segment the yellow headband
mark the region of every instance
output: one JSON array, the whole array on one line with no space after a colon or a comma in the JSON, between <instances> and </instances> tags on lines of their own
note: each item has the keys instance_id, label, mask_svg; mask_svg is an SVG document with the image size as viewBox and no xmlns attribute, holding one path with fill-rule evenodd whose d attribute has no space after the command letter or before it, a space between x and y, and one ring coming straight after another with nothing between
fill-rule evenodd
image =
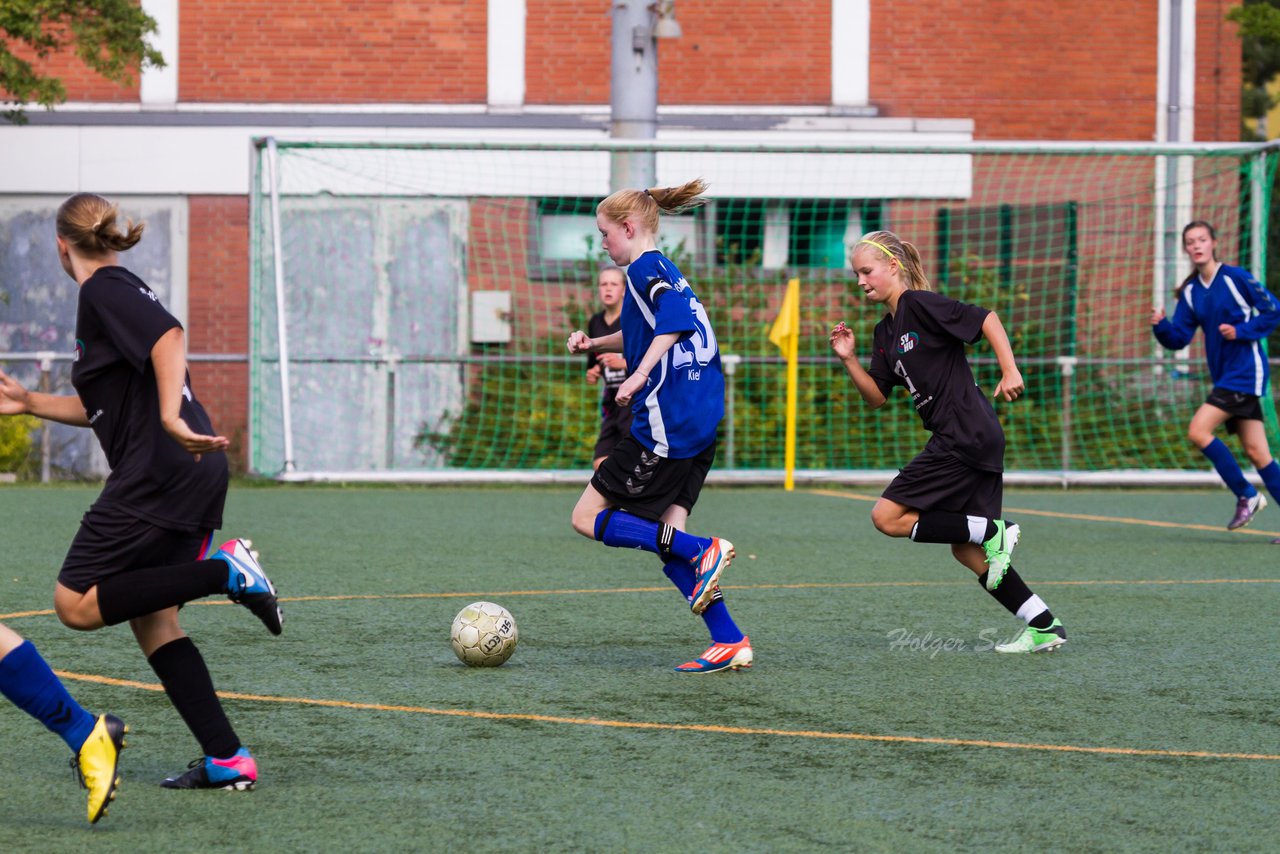
<instances>
[{"instance_id":1,"label":"yellow headband","mask_svg":"<svg viewBox=\"0 0 1280 854\"><path fill-rule=\"evenodd\" d=\"M873 240L863 238L858 241L859 244L864 243L872 245L881 250L884 254L901 267L901 263L897 257L885 246L882 244Z\"/></svg>"}]
</instances>

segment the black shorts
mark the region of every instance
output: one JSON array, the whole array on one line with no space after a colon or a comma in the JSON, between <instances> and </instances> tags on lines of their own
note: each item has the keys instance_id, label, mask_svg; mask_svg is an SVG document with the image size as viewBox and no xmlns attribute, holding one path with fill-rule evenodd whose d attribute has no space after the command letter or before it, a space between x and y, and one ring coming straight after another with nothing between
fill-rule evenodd
<instances>
[{"instance_id":1,"label":"black shorts","mask_svg":"<svg viewBox=\"0 0 1280 854\"><path fill-rule=\"evenodd\" d=\"M616 405L604 404L603 411L601 429L594 449L593 460L608 456L619 441L624 437L629 435L633 413L629 406L625 407Z\"/></svg>"},{"instance_id":2,"label":"black shorts","mask_svg":"<svg viewBox=\"0 0 1280 854\"><path fill-rule=\"evenodd\" d=\"M1003 474L974 468L948 453L931 450L927 448L907 464L882 493L883 497L918 511L935 510L961 513L995 519L1002 515Z\"/></svg>"},{"instance_id":3,"label":"black shorts","mask_svg":"<svg viewBox=\"0 0 1280 854\"><path fill-rule=\"evenodd\" d=\"M670 506L679 506L691 511L699 496L702 486L715 458L716 445L714 441L695 457L680 459L663 458L643 447L629 432L616 445L593 475L591 485L614 505L643 518L658 521Z\"/></svg>"},{"instance_id":4,"label":"black shorts","mask_svg":"<svg viewBox=\"0 0 1280 854\"><path fill-rule=\"evenodd\" d=\"M57 580L75 592L83 594L107 577L134 569L194 562L202 558L211 541L213 532L209 529L181 532L165 529L117 510L91 508L82 519L80 527L69 549Z\"/></svg>"},{"instance_id":5,"label":"black shorts","mask_svg":"<svg viewBox=\"0 0 1280 854\"><path fill-rule=\"evenodd\" d=\"M1229 433L1237 433L1237 420L1250 420L1263 421L1263 414L1260 398L1254 395L1214 387L1206 399L1206 403L1226 412L1231 416L1226 422L1226 426Z\"/></svg>"}]
</instances>

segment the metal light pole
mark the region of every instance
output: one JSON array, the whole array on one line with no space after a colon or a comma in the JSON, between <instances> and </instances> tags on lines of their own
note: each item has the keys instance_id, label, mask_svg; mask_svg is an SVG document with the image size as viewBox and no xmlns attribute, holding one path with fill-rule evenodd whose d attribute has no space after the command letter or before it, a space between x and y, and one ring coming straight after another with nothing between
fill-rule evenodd
<instances>
[{"instance_id":1,"label":"metal light pole","mask_svg":"<svg viewBox=\"0 0 1280 854\"><path fill-rule=\"evenodd\" d=\"M656 138L658 81L657 74L657 37L679 37L680 29L673 16L673 0L660 0L651 4L642 0L615 0L612 11L611 92L611 115L610 134L612 138L651 140ZM612 153L610 185L612 191L627 188L643 189L654 186L656 179L655 153L651 151Z\"/></svg>"}]
</instances>

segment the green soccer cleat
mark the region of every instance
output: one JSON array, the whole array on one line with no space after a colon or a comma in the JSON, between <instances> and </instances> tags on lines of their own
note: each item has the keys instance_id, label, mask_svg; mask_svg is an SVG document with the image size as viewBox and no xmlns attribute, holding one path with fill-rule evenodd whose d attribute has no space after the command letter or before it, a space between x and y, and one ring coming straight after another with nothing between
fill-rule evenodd
<instances>
[{"instance_id":1,"label":"green soccer cleat","mask_svg":"<svg viewBox=\"0 0 1280 854\"><path fill-rule=\"evenodd\" d=\"M994 519L993 521L997 529L995 534L981 545L987 558L988 569L985 584L988 591L995 591L1003 579L1011 563L1011 556L1020 536L1020 527L1016 524L1007 524L1004 520Z\"/></svg>"},{"instance_id":2,"label":"green soccer cleat","mask_svg":"<svg viewBox=\"0 0 1280 854\"><path fill-rule=\"evenodd\" d=\"M998 653L1024 653L1051 652L1066 642L1066 633L1061 621L1055 618L1049 627L1045 629L1037 629L1029 626L1015 639L1008 643L995 645L994 650Z\"/></svg>"}]
</instances>

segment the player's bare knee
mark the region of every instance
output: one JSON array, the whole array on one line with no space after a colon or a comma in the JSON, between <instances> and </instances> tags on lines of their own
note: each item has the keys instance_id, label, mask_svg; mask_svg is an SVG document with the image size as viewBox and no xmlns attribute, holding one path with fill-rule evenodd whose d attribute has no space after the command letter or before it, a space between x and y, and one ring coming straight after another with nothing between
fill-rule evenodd
<instances>
[{"instance_id":1,"label":"player's bare knee","mask_svg":"<svg viewBox=\"0 0 1280 854\"><path fill-rule=\"evenodd\" d=\"M871 518L874 527L880 532L889 536L896 537L905 536L909 531L902 531L902 517L891 510L882 508L878 505L872 509Z\"/></svg>"},{"instance_id":2,"label":"player's bare knee","mask_svg":"<svg viewBox=\"0 0 1280 854\"><path fill-rule=\"evenodd\" d=\"M80 631L90 631L100 627L101 623L98 617L80 603L73 605L67 605L63 603L55 603L55 611L60 622L66 627Z\"/></svg>"},{"instance_id":3,"label":"player's bare knee","mask_svg":"<svg viewBox=\"0 0 1280 854\"><path fill-rule=\"evenodd\" d=\"M571 523L574 530L581 535L590 539L595 539L595 517L575 510L571 517Z\"/></svg>"}]
</instances>

